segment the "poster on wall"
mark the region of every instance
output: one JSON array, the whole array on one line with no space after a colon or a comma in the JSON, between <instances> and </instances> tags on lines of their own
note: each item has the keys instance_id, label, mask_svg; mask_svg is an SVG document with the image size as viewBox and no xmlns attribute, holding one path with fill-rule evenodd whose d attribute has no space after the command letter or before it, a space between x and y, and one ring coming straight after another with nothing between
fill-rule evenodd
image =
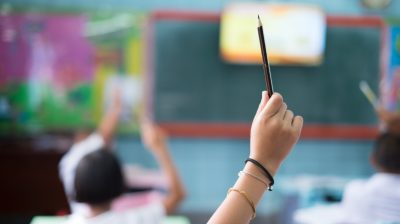
<instances>
[{"instance_id":1,"label":"poster on wall","mask_svg":"<svg viewBox=\"0 0 400 224\"><path fill-rule=\"evenodd\" d=\"M288 4L243 3L233 3L224 9L221 17L220 40L220 50L222 58L228 62L246 64L258 64L262 62L257 30L258 24L257 16L259 15L263 25L266 45L269 60L271 64L286 64L317 65L321 63L325 47L326 22L324 13L319 7L312 5Z\"/></svg>"},{"instance_id":2,"label":"poster on wall","mask_svg":"<svg viewBox=\"0 0 400 224\"><path fill-rule=\"evenodd\" d=\"M143 71L143 34L144 14L136 13L135 15L122 13L84 14L73 13L69 14L43 13L30 14L19 13L15 14L1 15L0 22L0 94L0 134L21 133L39 133L57 131L68 131L83 128L95 128L106 110L110 100L110 88L119 88L121 92L122 102L126 102L123 106L123 116L119 131L125 133L138 132L138 118L137 114L141 106L141 91L131 91L141 87ZM114 80L126 80L118 82Z\"/></svg>"}]
</instances>

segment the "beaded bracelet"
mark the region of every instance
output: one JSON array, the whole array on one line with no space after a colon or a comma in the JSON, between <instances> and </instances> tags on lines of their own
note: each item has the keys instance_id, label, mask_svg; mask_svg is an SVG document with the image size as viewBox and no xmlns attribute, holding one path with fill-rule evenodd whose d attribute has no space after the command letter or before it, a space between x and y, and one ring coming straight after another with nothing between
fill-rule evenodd
<instances>
[{"instance_id":1,"label":"beaded bracelet","mask_svg":"<svg viewBox=\"0 0 400 224\"><path fill-rule=\"evenodd\" d=\"M244 174L253 178L259 181L265 185L266 185L267 189L268 187L269 186L267 182L260 177L251 173L247 172L243 170L238 173L239 178L242 174Z\"/></svg>"},{"instance_id":2,"label":"beaded bracelet","mask_svg":"<svg viewBox=\"0 0 400 224\"><path fill-rule=\"evenodd\" d=\"M272 191L274 183L274 179L267 169L257 161L253 159L249 158L245 160L245 163L250 162L254 164L263 171L263 172L268 179L269 179L270 183L267 190Z\"/></svg>"}]
</instances>

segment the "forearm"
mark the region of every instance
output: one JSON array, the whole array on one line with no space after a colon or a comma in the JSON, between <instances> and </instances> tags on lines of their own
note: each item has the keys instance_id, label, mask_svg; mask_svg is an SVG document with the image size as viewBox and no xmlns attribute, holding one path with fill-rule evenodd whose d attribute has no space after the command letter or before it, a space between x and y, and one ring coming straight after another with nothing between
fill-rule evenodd
<instances>
[{"instance_id":1,"label":"forearm","mask_svg":"<svg viewBox=\"0 0 400 224\"><path fill-rule=\"evenodd\" d=\"M157 150L157 154L155 156L159 164L161 169L166 177L169 187L168 192L166 196L163 201L166 209L167 214L171 214L183 199L185 196L185 191L182 183L179 177L179 175L170 155L167 148L164 146L165 148L161 150Z\"/></svg>"},{"instance_id":2,"label":"forearm","mask_svg":"<svg viewBox=\"0 0 400 224\"><path fill-rule=\"evenodd\" d=\"M237 181L220 206L210 219L208 223L236 223L240 224L245 223L249 223L251 219L255 214L256 207L268 186L273 186L273 177L284 159L289 153L299 138L303 123L303 119L299 116L295 116L291 110L287 110L287 105L280 94L274 93L270 100L264 91L260 104L252 123L250 139L250 162L245 165L244 171Z\"/></svg>"},{"instance_id":3,"label":"forearm","mask_svg":"<svg viewBox=\"0 0 400 224\"><path fill-rule=\"evenodd\" d=\"M109 144L111 141L115 131L119 118L120 112L120 108L110 108L110 109L107 113L103 118L98 128L98 132L103 138L106 144Z\"/></svg>"},{"instance_id":4,"label":"forearm","mask_svg":"<svg viewBox=\"0 0 400 224\"><path fill-rule=\"evenodd\" d=\"M244 196L237 192L233 191L226 195L225 199L211 218L208 223L226 223L232 224L236 223L240 224L245 223L249 223L253 215L253 211L249 203ZM256 208L259 202L266 190L267 186L259 180L247 175L241 175L238 179L235 184L232 188L243 191L249 198L253 203ZM265 178L257 167L250 163L247 163L243 170L246 172L256 175L256 176ZM270 182L265 179L268 184Z\"/></svg>"}]
</instances>

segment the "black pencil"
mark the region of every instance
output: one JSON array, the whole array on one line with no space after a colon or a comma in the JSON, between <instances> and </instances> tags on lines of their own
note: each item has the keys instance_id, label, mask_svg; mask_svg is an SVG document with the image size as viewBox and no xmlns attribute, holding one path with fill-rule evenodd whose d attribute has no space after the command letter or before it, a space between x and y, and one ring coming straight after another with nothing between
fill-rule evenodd
<instances>
[{"instance_id":1,"label":"black pencil","mask_svg":"<svg viewBox=\"0 0 400 224\"><path fill-rule=\"evenodd\" d=\"M258 32L260 44L263 63L264 76L268 93L268 96L271 97L273 93L273 88L271 76L270 68L268 60L265 42L263 30L263 28L259 15L258 16Z\"/></svg>"}]
</instances>

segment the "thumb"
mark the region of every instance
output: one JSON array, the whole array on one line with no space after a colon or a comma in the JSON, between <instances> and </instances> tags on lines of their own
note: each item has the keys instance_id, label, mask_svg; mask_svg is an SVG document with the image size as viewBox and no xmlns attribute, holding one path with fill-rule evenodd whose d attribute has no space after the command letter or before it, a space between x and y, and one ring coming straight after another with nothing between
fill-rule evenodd
<instances>
[{"instance_id":1,"label":"thumb","mask_svg":"<svg viewBox=\"0 0 400 224\"><path fill-rule=\"evenodd\" d=\"M256 117L258 115L265 106L269 99L269 97L267 93L267 91L262 91L262 97L256 113Z\"/></svg>"}]
</instances>

